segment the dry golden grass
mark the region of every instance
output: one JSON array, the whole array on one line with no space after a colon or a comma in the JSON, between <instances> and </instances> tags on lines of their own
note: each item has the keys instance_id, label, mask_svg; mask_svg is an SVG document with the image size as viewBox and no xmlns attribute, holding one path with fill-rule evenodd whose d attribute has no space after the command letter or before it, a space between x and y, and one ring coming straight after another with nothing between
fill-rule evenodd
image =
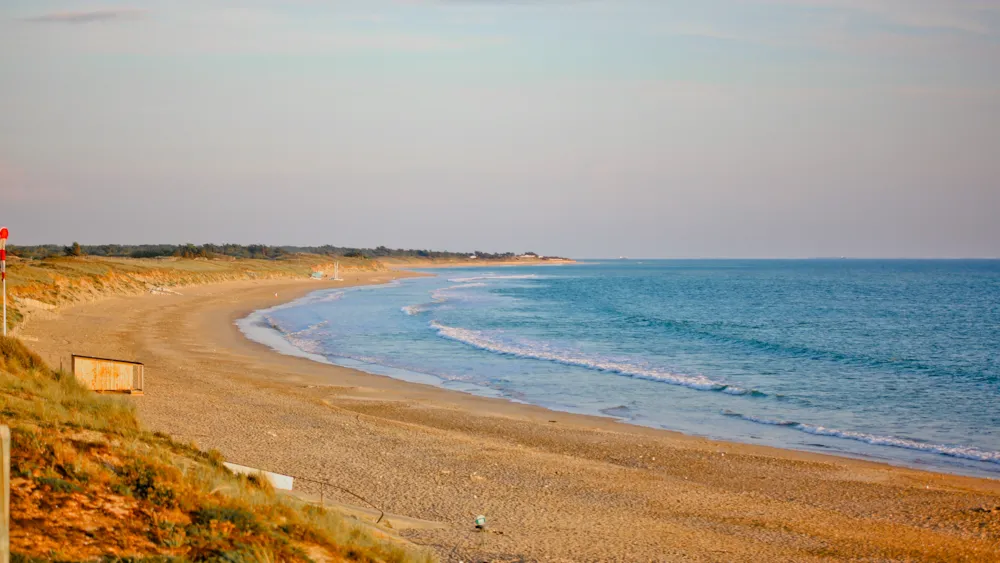
<instances>
[{"instance_id":1,"label":"dry golden grass","mask_svg":"<svg viewBox=\"0 0 1000 563\"><path fill-rule=\"evenodd\" d=\"M17 339L0 337L0 414L12 431L11 482L11 546L15 561L53 560L76 561L126 558L189 561L431 561L430 555L378 537L376 532L334 512L322 510L278 494L260 478L234 475L222 465L221 455L175 442L164 434L144 432L128 399L97 395L79 385L71 375L52 371Z\"/></svg>"}]
</instances>

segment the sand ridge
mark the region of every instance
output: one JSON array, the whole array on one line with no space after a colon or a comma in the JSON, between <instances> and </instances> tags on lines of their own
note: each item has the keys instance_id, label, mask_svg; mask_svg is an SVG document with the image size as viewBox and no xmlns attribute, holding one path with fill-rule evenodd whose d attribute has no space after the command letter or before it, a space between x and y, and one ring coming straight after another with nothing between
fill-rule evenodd
<instances>
[{"instance_id":1,"label":"sand ridge","mask_svg":"<svg viewBox=\"0 0 1000 563\"><path fill-rule=\"evenodd\" d=\"M335 482L379 503L386 511L446 524L446 528L401 530L400 536L435 549L444 561L784 561L843 560L1000 561L1000 482L909 470L855 460L701 439L499 400L466 395L279 354L245 339L232 323L253 310L282 303L321 288L390 281L408 272L349 273L343 283L283 280L223 283L185 289L182 295L145 295L74 306L37 319L22 334L55 367L72 353L119 357L146 363L146 396L133 398L145 425L220 451L235 463ZM479 514L486 515L491 533L475 532L472 519Z\"/></svg>"}]
</instances>

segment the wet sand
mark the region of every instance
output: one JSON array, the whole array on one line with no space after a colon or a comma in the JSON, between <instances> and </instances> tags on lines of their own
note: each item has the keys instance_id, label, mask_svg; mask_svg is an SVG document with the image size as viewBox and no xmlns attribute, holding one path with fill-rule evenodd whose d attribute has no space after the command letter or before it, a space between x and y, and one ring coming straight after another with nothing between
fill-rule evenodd
<instances>
[{"instance_id":1,"label":"wet sand","mask_svg":"<svg viewBox=\"0 0 1000 563\"><path fill-rule=\"evenodd\" d=\"M245 339L232 323L252 311L287 301L321 288L387 281L408 274L396 271L345 275L347 282L287 281L236 282L181 289L180 294L116 298L35 316L20 335L53 365L68 365L71 352L134 360L146 363L146 395L133 398L145 426L223 453L232 462L335 483L378 503L384 510L446 525L441 529L402 529L401 536L435 550L443 561L926 561L1000 561L1000 482L905 469L863 461L710 440L453 392L283 355ZM486 515L490 532L476 532L472 520L478 514ZM355 504L354 498L332 495L336 501Z\"/></svg>"}]
</instances>

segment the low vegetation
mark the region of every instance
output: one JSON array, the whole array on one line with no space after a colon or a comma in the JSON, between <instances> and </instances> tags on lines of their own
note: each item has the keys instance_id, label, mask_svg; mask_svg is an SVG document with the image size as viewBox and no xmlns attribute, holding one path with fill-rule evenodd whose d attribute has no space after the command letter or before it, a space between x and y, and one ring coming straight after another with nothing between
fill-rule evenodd
<instances>
[{"instance_id":1,"label":"low vegetation","mask_svg":"<svg viewBox=\"0 0 1000 563\"><path fill-rule=\"evenodd\" d=\"M24 259L43 259L58 256L91 256L129 258L157 258L166 257L189 258L215 258L224 257L261 260L275 260L303 254L321 256L329 258L359 258L363 259L402 258L441 260L462 260L474 255L481 260L511 260L517 256L512 252L456 252L419 249L391 249L384 246L373 248L340 247L331 245L315 246L274 246L259 244L246 245L232 244L174 245L168 244L120 245L115 244L101 245L83 245L75 242L67 247L57 245L11 246L10 253Z\"/></svg>"},{"instance_id":2,"label":"low vegetation","mask_svg":"<svg viewBox=\"0 0 1000 563\"><path fill-rule=\"evenodd\" d=\"M306 505L275 493L264 479L234 475L222 465L222 456L173 441L166 435L144 431L137 421L133 407L126 399L97 395L80 386L72 376L52 370L17 339L0 337L0 415L12 434L11 477L11 548L13 561L80 561L109 560L269 562L274 561L430 561L430 556L338 514Z\"/></svg>"},{"instance_id":3,"label":"low vegetation","mask_svg":"<svg viewBox=\"0 0 1000 563\"><path fill-rule=\"evenodd\" d=\"M333 263L327 256L296 254L272 260L222 258L210 259L163 258L157 259L142 259L55 255L42 259L25 259L14 256L10 257L8 265L8 290L11 301L8 322L9 327L15 327L29 311L117 295L132 295L156 290L225 281L280 278L306 278L316 271L333 272ZM380 270L386 267L377 261L345 258L341 260L341 271Z\"/></svg>"}]
</instances>

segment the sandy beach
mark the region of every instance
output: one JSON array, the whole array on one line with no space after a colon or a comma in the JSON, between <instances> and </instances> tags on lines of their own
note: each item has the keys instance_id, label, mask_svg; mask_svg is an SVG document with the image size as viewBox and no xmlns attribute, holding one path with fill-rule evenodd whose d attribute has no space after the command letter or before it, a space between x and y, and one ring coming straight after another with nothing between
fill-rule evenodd
<instances>
[{"instance_id":1,"label":"sandy beach","mask_svg":"<svg viewBox=\"0 0 1000 563\"><path fill-rule=\"evenodd\" d=\"M71 352L134 360L146 363L146 394L133 398L145 426L219 451L230 461L277 472L333 482L370 499L388 511L442 524L441 528L400 530L402 537L435 550L443 561L1000 561L1000 482L920 471L843 458L709 440L453 392L279 354L244 338L233 323L252 311L288 301L334 284L330 282L280 280L224 283L186 288L175 294L115 298L36 315L19 335L54 366L68 366ZM338 286L386 282L411 273L394 272L348 273ZM476 532L473 517L486 515L490 532Z\"/></svg>"}]
</instances>

